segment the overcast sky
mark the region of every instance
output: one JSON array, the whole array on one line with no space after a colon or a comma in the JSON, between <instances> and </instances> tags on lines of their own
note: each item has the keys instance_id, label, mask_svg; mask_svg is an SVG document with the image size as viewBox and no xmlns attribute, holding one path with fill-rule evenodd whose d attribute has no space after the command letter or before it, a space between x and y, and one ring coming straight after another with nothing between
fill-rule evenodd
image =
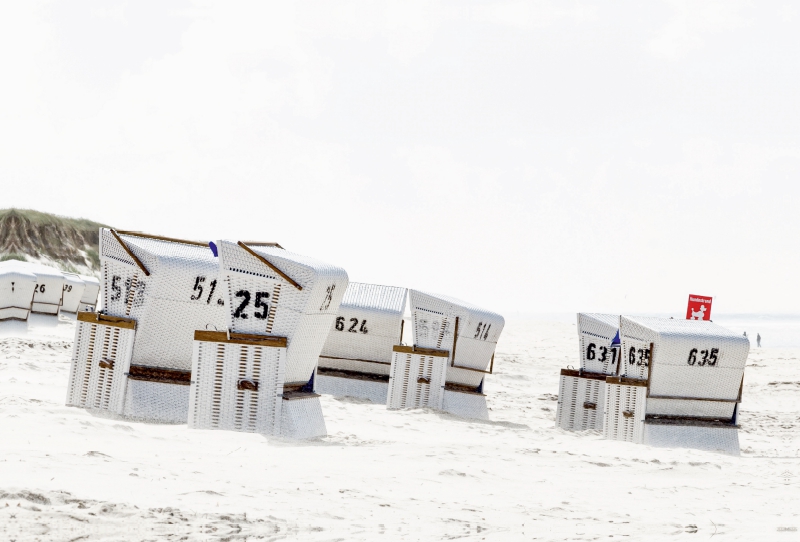
<instances>
[{"instance_id":1,"label":"overcast sky","mask_svg":"<svg viewBox=\"0 0 800 542\"><path fill-rule=\"evenodd\" d=\"M5 2L0 10L0 207L23 207L98 220L118 227L177 237L277 241L289 249L345 266L352 280L406 286L450 294L505 313L580 310L685 312L687 294L714 295L714 312L800 312L800 186L800 5L789 2L378 2L136 2Z\"/></svg>"}]
</instances>

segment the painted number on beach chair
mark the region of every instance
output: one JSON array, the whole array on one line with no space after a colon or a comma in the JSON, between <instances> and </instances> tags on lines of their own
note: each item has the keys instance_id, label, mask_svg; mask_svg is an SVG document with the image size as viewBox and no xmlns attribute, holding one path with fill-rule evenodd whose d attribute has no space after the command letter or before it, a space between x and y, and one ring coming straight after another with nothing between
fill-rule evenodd
<instances>
[{"instance_id":1,"label":"painted number on beach chair","mask_svg":"<svg viewBox=\"0 0 800 542\"><path fill-rule=\"evenodd\" d=\"M637 350L635 347L631 347L629 351L628 361L628 365L649 366L650 353L649 349L645 348L641 348Z\"/></svg>"},{"instance_id":2,"label":"painted number on beach chair","mask_svg":"<svg viewBox=\"0 0 800 542\"><path fill-rule=\"evenodd\" d=\"M203 276L197 276L195 280L193 291L197 293L191 295L191 300L199 300L203 297L203 293L204 289L202 283L204 283L207 277ZM207 304L209 304L213 296L217 283L216 279L209 282L209 292L206 301ZM222 300L218 300L218 304L224 304L219 302Z\"/></svg>"},{"instance_id":3,"label":"painted number on beach chair","mask_svg":"<svg viewBox=\"0 0 800 542\"><path fill-rule=\"evenodd\" d=\"M694 348L689 353L687 364L694 366L695 364L698 366L715 366L718 360L719 348L713 348L709 350L700 350L699 353L701 358L698 362L698 349Z\"/></svg>"},{"instance_id":4,"label":"painted number on beach chair","mask_svg":"<svg viewBox=\"0 0 800 542\"><path fill-rule=\"evenodd\" d=\"M366 326L366 321L365 319L360 322L360 328L359 325L359 319L355 318L349 318L350 325L347 330L348 332L355 333L359 332L363 334L367 334L368 330ZM335 326L336 331L345 331L345 317L340 316L336 318Z\"/></svg>"},{"instance_id":5,"label":"painted number on beach chair","mask_svg":"<svg viewBox=\"0 0 800 542\"><path fill-rule=\"evenodd\" d=\"M477 327L476 331L473 338L475 339L484 340L488 339L488 334L491 327L490 323L488 324L480 322Z\"/></svg>"},{"instance_id":6,"label":"painted number on beach chair","mask_svg":"<svg viewBox=\"0 0 800 542\"><path fill-rule=\"evenodd\" d=\"M253 315L256 319L267 319L269 311L269 306L266 301L270 295L268 292L256 292L254 305L255 309L262 308L261 312L256 311ZM246 290L240 290L234 295L242 299L242 300L234 313L234 318L247 319L249 315L244 311L249 305L251 298L251 293Z\"/></svg>"},{"instance_id":7,"label":"painted number on beach chair","mask_svg":"<svg viewBox=\"0 0 800 542\"><path fill-rule=\"evenodd\" d=\"M587 348L586 357L587 360L592 360L596 359L596 346L594 343L590 343ZM608 359L609 348L604 346L599 347L600 356L601 357L597 360L604 364ZM616 363L617 352L616 348L610 348L611 352L612 358L610 362L612 365Z\"/></svg>"}]
</instances>

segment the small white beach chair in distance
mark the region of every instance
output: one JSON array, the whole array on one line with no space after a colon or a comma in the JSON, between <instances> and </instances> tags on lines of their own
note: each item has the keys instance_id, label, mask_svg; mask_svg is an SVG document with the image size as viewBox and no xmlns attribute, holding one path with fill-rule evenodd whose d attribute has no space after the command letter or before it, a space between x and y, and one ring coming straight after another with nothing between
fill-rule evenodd
<instances>
[{"instance_id":1,"label":"small white beach chair in distance","mask_svg":"<svg viewBox=\"0 0 800 542\"><path fill-rule=\"evenodd\" d=\"M390 370L393 354L393 346L401 344L403 329L403 317L406 305L407 292L406 288L350 282L320 356L315 380L317 392L336 396L347 396L365 399L382 404L386 403Z\"/></svg>"},{"instance_id":2,"label":"small white beach chair in distance","mask_svg":"<svg viewBox=\"0 0 800 542\"><path fill-rule=\"evenodd\" d=\"M504 318L496 313L450 297L413 290L408 290L414 341L414 346L395 346L391 369L387 407L393 409L424 407L439 409L465 418L488 419L488 411L484 389L484 376L493 372L494 354L499 337L504 325Z\"/></svg>"},{"instance_id":3,"label":"small white beach chair in distance","mask_svg":"<svg viewBox=\"0 0 800 542\"><path fill-rule=\"evenodd\" d=\"M347 274L342 268L289 252L274 243L233 242L224 240L217 243L221 273L229 308L226 312L228 332L211 334L201 329L195 335L189 426L198 429L220 429L251 432L295 438L308 438L326 435L326 430L318 395L314 391L314 375L318 359L348 284Z\"/></svg>"},{"instance_id":4,"label":"small white beach chair in distance","mask_svg":"<svg viewBox=\"0 0 800 542\"><path fill-rule=\"evenodd\" d=\"M665 447L682 447L717 451L739 455L737 416L741 395L745 365L749 351L749 340L709 321L700 321L639 317L620 317L620 328L622 360L620 377L607 378L605 436L609 438Z\"/></svg>"},{"instance_id":5,"label":"small white beach chair in distance","mask_svg":"<svg viewBox=\"0 0 800 542\"><path fill-rule=\"evenodd\" d=\"M560 377L559 396L556 417L556 426L566 430L577 431L603 429L606 385L606 376L617 374L620 362L619 333L619 315L579 313L577 317L577 328L579 339L580 370L562 369Z\"/></svg>"},{"instance_id":6,"label":"small white beach chair in distance","mask_svg":"<svg viewBox=\"0 0 800 542\"><path fill-rule=\"evenodd\" d=\"M63 291L65 280L64 274L57 269L42 264L24 263L24 267L37 276L37 284L34 290L33 301L31 307L31 313L38 314L57 316L61 307Z\"/></svg>"},{"instance_id":7,"label":"small white beach chair in distance","mask_svg":"<svg viewBox=\"0 0 800 542\"><path fill-rule=\"evenodd\" d=\"M63 273L64 277L64 283L62 297L61 312L75 313L79 310L82 297L86 287L86 283L79 275L70 273Z\"/></svg>"},{"instance_id":8,"label":"small white beach chair in distance","mask_svg":"<svg viewBox=\"0 0 800 542\"><path fill-rule=\"evenodd\" d=\"M13 319L27 321L31 308L34 293L34 289L37 285L37 278L35 274L15 260L0 262L0 321Z\"/></svg>"},{"instance_id":9,"label":"small white beach chair in distance","mask_svg":"<svg viewBox=\"0 0 800 542\"><path fill-rule=\"evenodd\" d=\"M135 232L123 232L102 228L100 234L100 253L103 281L103 313L97 325L102 325L105 318L114 317L135 321L135 333L128 360L120 359L116 366L123 367L126 378L122 385L123 402L114 402L105 409L131 420L158 423L187 423L194 333L196 329L225 330L225 290L218 280L219 264L207 243L146 235ZM85 338L77 332L75 350L81 352ZM92 364L93 358L79 358L76 363ZM75 374L80 374L80 369L76 367Z\"/></svg>"},{"instance_id":10,"label":"small white beach chair in distance","mask_svg":"<svg viewBox=\"0 0 800 542\"><path fill-rule=\"evenodd\" d=\"M100 281L94 277L80 275L80 278L84 281L85 287L79 305L79 311L84 311L93 312L96 310L100 291Z\"/></svg>"}]
</instances>

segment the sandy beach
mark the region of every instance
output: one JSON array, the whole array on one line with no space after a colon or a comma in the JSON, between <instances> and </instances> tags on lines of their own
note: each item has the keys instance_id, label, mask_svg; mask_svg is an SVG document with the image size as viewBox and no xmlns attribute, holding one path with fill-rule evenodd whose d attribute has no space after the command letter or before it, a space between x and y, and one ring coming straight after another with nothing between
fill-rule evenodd
<instances>
[{"instance_id":1,"label":"sandy beach","mask_svg":"<svg viewBox=\"0 0 800 542\"><path fill-rule=\"evenodd\" d=\"M0 538L7 540L379 540L670 540L689 536L733 540L796 540L799 536L797 406L800 389L799 349L753 349L747 364L740 422L741 457L683 449L660 449L603 440L599 433L568 433L554 428L559 368L576 364L576 326L566 323L510 320L500 341L494 374L486 380L491 423L467 421L429 410L387 411L384 406L351 399L322 398L329 437L314 441L294 442L252 434L189 430L186 426L149 425L105 418L64 406L71 345L71 321L26 336L0 338Z\"/></svg>"}]
</instances>

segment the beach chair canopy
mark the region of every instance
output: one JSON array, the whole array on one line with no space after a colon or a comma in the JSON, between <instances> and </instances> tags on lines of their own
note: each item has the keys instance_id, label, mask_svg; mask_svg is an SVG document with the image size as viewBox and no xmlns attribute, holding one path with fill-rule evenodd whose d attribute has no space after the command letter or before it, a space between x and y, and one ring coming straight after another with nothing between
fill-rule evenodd
<instances>
[{"instance_id":1,"label":"beach chair canopy","mask_svg":"<svg viewBox=\"0 0 800 542\"><path fill-rule=\"evenodd\" d=\"M190 372L194 332L198 330L225 330L225 286L219 280L219 263L206 243L154 237L136 233L116 232L104 228L101 232L101 253L104 311L110 315L136 319L136 335L131 364Z\"/></svg>"},{"instance_id":2,"label":"beach chair canopy","mask_svg":"<svg viewBox=\"0 0 800 542\"><path fill-rule=\"evenodd\" d=\"M320 367L388 375L392 357L392 346L401 344L403 317L406 305L407 292L406 288L351 282L348 286L326 340L319 361Z\"/></svg>"},{"instance_id":3,"label":"beach chair canopy","mask_svg":"<svg viewBox=\"0 0 800 542\"><path fill-rule=\"evenodd\" d=\"M64 284L63 289L61 310L65 312L74 313L79 310L80 302L87 284L76 274L68 273L64 273Z\"/></svg>"},{"instance_id":4,"label":"beach chair canopy","mask_svg":"<svg viewBox=\"0 0 800 542\"><path fill-rule=\"evenodd\" d=\"M412 317L414 344L418 347L445 350L449 352L449 364L447 370L447 382L470 387L479 387L485 373L490 367L498 340L504 326L504 318L499 314L451 297L414 290L409 290L409 300Z\"/></svg>"},{"instance_id":5,"label":"beach chair canopy","mask_svg":"<svg viewBox=\"0 0 800 542\"><path fill-rule=\"evenodd\" d=\"M226 313L227 325L232 332L256 335L271 335L287 338L285 385L308 382L317 364L319 355L336 318L337 312L348 285L348 276L343 268L290 252L274 244L263 244L221 240L216 244L226 291L228 306Z\"/></svg>"},{"instance_id":6,"label":"beach chair canopy","mask_svg":"<svg viewBox=\"0 0 800 542\"><path fill-rule=\"evenodd\" d=\"M37 277L33 272L16 260L0 262L0 320L13 319L28 320L35 288L37 284Z\"/></svg>"},{"instance_id":7,"label":"beach chair canopy","mask_svg":"<svg viewBox=\"0 0 800 542\"><path fill-rule=\"evenodd\" d=\"M63 273L57 269L41 264L29 262L18 262L21 267L28 270L36 275L37 279L37 283L34 290L33 301L31 308L32 313L52 315L57 315L61 306L65 278Z\"/></svg>"},{"instance_id":8,"label":"beach chair canopy","mask_svg":"<svg viewBox=\"0 0 800 542\"><path fill-rule=\"evenodd\" d=\"M620 333L623 363L622 372L624 376L649 380L648 403L653 398L698 399L714 399L722 401L735 401L739 398L749 347L748 339L709 321L703 321L642 317L620 317Z\"/></svg>"}]
</instances>

